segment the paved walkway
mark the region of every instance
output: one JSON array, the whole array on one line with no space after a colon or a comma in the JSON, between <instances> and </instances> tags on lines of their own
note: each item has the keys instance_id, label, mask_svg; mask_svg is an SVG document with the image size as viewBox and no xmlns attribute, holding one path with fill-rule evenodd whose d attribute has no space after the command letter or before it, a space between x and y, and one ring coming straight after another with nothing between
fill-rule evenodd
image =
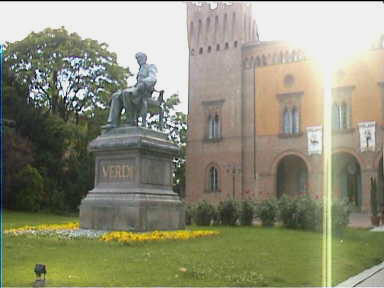
<instances>
[{"instance_id":1,"label":"paved walkway","mask_svg":"<svg viewBox=\"0 0 384 288\"><path fill-rule=\"evenodd\" d=\"M380 264L372 267L356 275L337 285L336 287L384 287L384 262ZM370 215L361 213L352 213L350 216L350 220L349 227L360 228L373 228L370 221ZM374 233L384 233L384 228L383 226L379 228L374 229L380 232L371 232ZM383 243L384 246L384 240Z\"/></svg>"},{"instance_id":2,"label":"paved walkway","mask_svg":"<svg viewBox=\"0 0 384 288\"><path fill-rule=\"evenodd\" d=\"M384 287L384 262L380 264L370 268L355 276L354 276L339 284L335 287Z\"/></svg>"},{"instance_id":3,"label":"paved walkway","mask_svg":"<svg viewBox=\"0 0 384 288\"><path fill-rule=\"evenodd\" d=\"M350 216L350 220L349 227L358 228L368 228L372 227L370 218L370 214L364 213L351 213Z\"/></svg>"}]
</instances>

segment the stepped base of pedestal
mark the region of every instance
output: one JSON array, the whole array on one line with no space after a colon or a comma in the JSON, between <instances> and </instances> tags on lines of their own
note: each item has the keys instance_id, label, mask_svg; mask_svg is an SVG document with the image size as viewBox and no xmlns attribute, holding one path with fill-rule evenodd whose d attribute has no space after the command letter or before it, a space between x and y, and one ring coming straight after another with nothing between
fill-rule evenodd
<instances>
[{"instance_id":1,"label":"stepped base of pedestal","mask_svg":"<svg viewBox=\"0 0 384 288\"><path fill-rule=\"evenodd\" d=\"M184 206L176 195L132 194L134 193L125 194L105 195L109 193L103 195L89 193L87 197L82 202L80 206L80 228L87 229L114 231L124 231L141 232L159 230L176 230L185 229L185 211Z\"/></svg>"}]
</instances>

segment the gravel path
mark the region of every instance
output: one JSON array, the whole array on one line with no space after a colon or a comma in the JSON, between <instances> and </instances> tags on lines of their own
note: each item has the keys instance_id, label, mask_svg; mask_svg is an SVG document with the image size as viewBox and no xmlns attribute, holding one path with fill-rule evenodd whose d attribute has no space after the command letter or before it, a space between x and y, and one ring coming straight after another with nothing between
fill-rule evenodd
<instances>
[{"instance_id":1,"label":"gravel path","mask_svg":"<svg viewBox=\"0 0 384 288\"><path fill-rule=\"evenodd\" d=\"M68 238L66 239L82 238L80 237L87 238L98 238L104 234L110 232L110 231L97 230L83 229L66 229L62 230L30 230L18 231L15 233L11 233L11 235L20 235L24 234L41 235L56 235L59 237Z\"/></svg>"},{"instance_id":2,"label":"gravel path","mask_svg":"<svg viewBox=\"0 0 384 288\"><path fill-rule=\"evenodd\" d=\"M97 238L101 236L106 233L111 232L109 231L98 230L82 229L70 229L68 230L59 230L55 231L58 235L70 238L77 238L81 237L92 238Z\"/></svg>"}]
</instances>

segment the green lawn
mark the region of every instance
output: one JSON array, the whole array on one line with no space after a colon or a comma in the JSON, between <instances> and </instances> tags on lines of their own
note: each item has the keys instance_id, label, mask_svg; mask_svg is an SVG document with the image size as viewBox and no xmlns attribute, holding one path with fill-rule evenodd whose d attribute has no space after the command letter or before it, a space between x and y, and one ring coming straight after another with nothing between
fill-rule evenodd
<instances>
[{"instance_id":1,"label":"green lawn","mask_svg":"<svg viewBox=\"0 0 384 288\"><path fill-rule=\"evenodd\" d=\"M321 286L322 268L322 235L318 233L297 231L280 228L245 227L208 227L221 232L220 236L182 241L168 241L129 245L102 242L97 240L63 240L41 236L24 235L15 237L8 236L4 237L4 250L5 286L31 286L35 279L33 269L36 263L47 264L47 286L202 286ZM333 238L333 283L337 284L358 273L384 260L384 233L348 229L343 237ZM11 212L6 211L6 228L28 224L61 223L78 219L58 216ZM203 227L191 226L187 229L208 229ZM186 267L186 272L178 271L182 267Z\"/></svg>"},{"instance_id":2,"label":"green lawn","mask_svg":"<svg viewBox=\"0 0 384 288\"><path fill-rule=\"evenodd\" d=\"M3 213L3 225L5 229L8 229L20 227L26 225L52 224L58 224L76 221L79 221L78 217L72 217L56 215L51 214L47 213L32 213L24 212L6 211L6 213Z\"/></svg>"}]
</instances>

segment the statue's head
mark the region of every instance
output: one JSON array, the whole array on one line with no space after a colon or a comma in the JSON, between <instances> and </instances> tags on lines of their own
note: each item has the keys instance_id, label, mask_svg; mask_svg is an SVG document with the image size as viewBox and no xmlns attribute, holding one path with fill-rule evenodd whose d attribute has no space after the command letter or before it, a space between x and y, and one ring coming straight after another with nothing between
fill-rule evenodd
<instances>
[{"instance_id":1,"label":"statue's head","mask_svg":"<svg viewBox=\"0 0 384 288\"><path fill-rule=\"evenodd\" d=\"M139 52L135 54L135 57L137 61L140 66L146 63L147 59L147 57L145 53Z\"/></svg>"}]
</instances>

